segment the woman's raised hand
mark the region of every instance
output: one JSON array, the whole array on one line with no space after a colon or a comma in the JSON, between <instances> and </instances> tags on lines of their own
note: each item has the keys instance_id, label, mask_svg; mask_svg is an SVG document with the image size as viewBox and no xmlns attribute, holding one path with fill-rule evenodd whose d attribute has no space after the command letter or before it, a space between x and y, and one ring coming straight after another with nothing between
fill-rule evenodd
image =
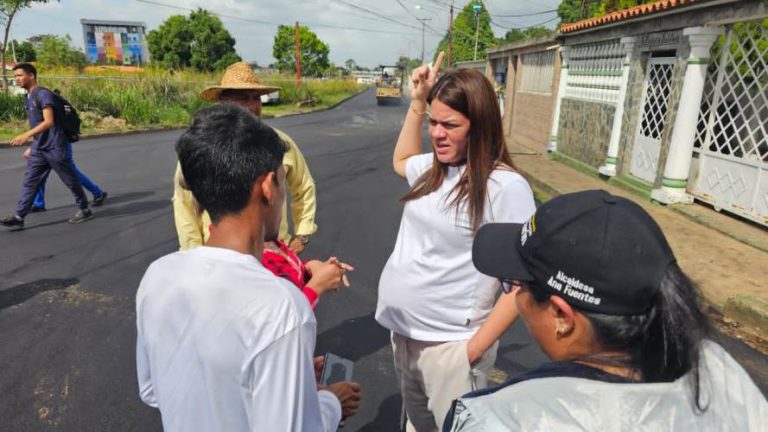
<instances>
[{"instance_id":1,"label":"woman's raised hand","mask_svg":"<svg viewBox=\"0 0 768 432\"><path fill-rule=\"evenodd\" d=\"M433 65L423 65L415 69L412 73L411 79L412 83L411 96L412 102L418 101L426 106L426 97L432 87L435 83L445 54L441 51L438 55Z\"/></svg>"}]
</instances>

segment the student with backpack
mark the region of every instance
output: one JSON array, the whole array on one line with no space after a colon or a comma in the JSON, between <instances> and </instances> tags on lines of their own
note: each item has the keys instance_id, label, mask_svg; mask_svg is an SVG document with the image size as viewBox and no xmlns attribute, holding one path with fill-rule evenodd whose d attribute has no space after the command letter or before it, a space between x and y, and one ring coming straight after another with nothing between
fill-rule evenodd
<instances>
[{"instance_id":1,"label":"student with backpack","mask_svg":"<svg viewBox=\"0 0 768 432\"><path fill-rule=\"evenodd\" d=\"M25 105L31 129L16 137L9 143L13 146L19 146L34 137L27 160L27 166L24 177L21 196L17 204L15 213L0 219L0 223L16 230L24 229L24 219L31 209L35 193L46 175L51 170L55 171L60 178L73 194L79 210L69 221L69 223L80 223L93 218L93 214L89 207L81 182L75 171L71 155L67 150L68 142L77 135L70 124L73 119L67 109L72 110L71 105L63 103L63 99L47 89L37 85L37 69L29 63L19 63L13 69L14 77L18 85L28 91ZM68 123L67 131L62 123Z\"/></svg>"},{"instance_id":2,"label":"student with backpack","mask_svg":"<svg viewBox=\"0 0 768 432\"><path fill-rule=\"evenodd\" d=\"M81 120L76 110L67 100L60 96L58 90L53 90L54 102L54 114L55 122L63 128L66 138L66 150L69 158L73 160L73 168L83 187L93 195L92 207L96 207L101 206L109 194L104 191L88 177L79 170L74 162L72 151L72 143L79 140ZM35 195L30 213L45 211L45 189L47 180L50 170L43 177ZM28 158L31 153L31 149L27 149L24 153L24 157ZM40 104L38 100L33 99L33 103L39 108ZM38 89L43 88L38 85Z\"/></svg>"}]
</instances>

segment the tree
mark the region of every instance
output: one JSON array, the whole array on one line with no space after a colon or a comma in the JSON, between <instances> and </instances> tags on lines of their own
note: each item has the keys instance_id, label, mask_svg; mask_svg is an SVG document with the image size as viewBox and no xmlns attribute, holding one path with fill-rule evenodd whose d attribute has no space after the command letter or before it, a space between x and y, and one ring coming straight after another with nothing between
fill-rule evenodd
<instances>
[{"instance_id":1,"label":"tree","mask_svg":"<svg viewBox=\"0 0 768 432\"><path fill-rule=\"evenodd\" d=\"M659 0L563 0L558 7L558 15L563 23L570 23L592 17L601 16L616 11L622 10L642 4L654 2Z\"/></svg>"},{"instance_id":2,"label":"tree","mask_svg":"<svg viewBox=\"0 0 768 432\"><path fill-rule=\"evenodd\" d=\"M329 64L328 56L329 54L329 46L317 37L315 33L309 30L308 26L299 26L300 61L302 74L306 76L322 76L323 72L328 68ZM295 26L279 25L274 39L273 48L273 56L277 61L277 68L282 71L291 71L295 70Z\"/></svg>"},{"instance_id":3,"label":"tree","mask_svg":"<svg viewBox=\"0 0 768 432\"><path fill-rule=\"evenodd\" d=\"M485 50L497 44L497 42L490 25L490 17L482 1L483 0L473 0L464 7L454 21L452 29L452 62L472 60L475 60L475 46L477 42L476 58L481 59L485 57ZM435 56L441 51L447 52L448 40L448 34L446 34L439 44ZM475 5L479 6L475 11Z\"/></svg>"},{"instance_id":4,"label":"tree","mask_svg":"<svg viewBox=\"0 0 768 432\"><path fill-rule=\"evenodd\" d=\"M28 40L18 43L14 40L12 43L12 48L11 52L15 51L16 60L20 62L31 62L36 60L37 56L36 50L33 44Z\"/></svg>"},{"instance_id":5,"label":"tree","mask_svg":"<svg viewBox=\"0 0 768 432\"><path fill-rule=\"evenodd\" d=\"M38 37L39 45L37 48L37 62L48 67L76 67L79 71L83 69L86 63L85 53L71 46L71 37L68 35L64 37L53 35L42 35Z\"/></svg>"},{"instance_id":6,"label":"tree","mask_svg":"<svg viewBox=\"0 0 768 432\"><path fill-rule=\"evenodd\" d=\"M220 19L206 10L200 9L191 12L189 18L181 15L171 16L158 28L149 32L147 36L148 47L153 59L164 67L174 69L190 67L200 71L209 71L222 70L231 64L241 60L234 48L236 41L224 27Z\"/></svg>"},{"instance_id":7,"label":"tree","mask_svg":"<svg viewBox=\"0 0 768 432\"><path fill-rule=\"evenodd\" d=\"M554 34L554 30L548 29L544 27L539 26L535 27L531 27L524 29L511 29L506 33L502 42L509 43L521 42L525 40L546 36Z\"/></svg>"},{"instance_id":8,"label":"tree","mask_svg":"<svg viewBox=\"0 0 768 432\"><path fill-rule=\"evenodd\" d=\"M345 65L348 70L351 71L357 68L356 63L353 59L350 58L345 61Z\"/></svg>"},{"instance_id":9,"label":"tree","mask_svg":"<svg viewBox=\"0 0 768 432\"><path fill-rule=\"evenodd\" d=\"M602 3L600 0L563 0L558 7L557 13L560 18L562 23L570 23L594 16L599 13Z\"/></svg>"},{"instance_id":10,"label":"tree","mask_svg":"<svg viewBox=\"0 0 768 432\"><path fill-rule=\"evenodd\" d=\"M50 0L0 0L0 18L4 27L3 40L0 49L0 67L2 70L2 89L7 92L8 84L6 65L6 55L10 30L15 16L23 9L31 7L35 3L46 3Z\"/></svg>"}]
</instances>

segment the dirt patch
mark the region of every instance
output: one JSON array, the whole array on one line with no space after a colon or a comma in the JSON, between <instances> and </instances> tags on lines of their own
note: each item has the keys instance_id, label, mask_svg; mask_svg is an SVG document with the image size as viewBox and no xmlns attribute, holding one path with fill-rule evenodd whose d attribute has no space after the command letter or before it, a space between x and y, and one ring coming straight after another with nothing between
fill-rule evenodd
<instances>
[{"instance_id":1,"label":"dirt patch","mask_svg":"<svg viewBox=\"0 0 768 432\"><path fill-rule=\"evenodd\" d=\"M69 375L67 374L59 378L48 375L45 375L40 378L33 391L34 399L34 408L40 421L49 426L58 426L64 418L68 408L67 400L70 393L69 380Z\"/></svg>"}]
</instances>

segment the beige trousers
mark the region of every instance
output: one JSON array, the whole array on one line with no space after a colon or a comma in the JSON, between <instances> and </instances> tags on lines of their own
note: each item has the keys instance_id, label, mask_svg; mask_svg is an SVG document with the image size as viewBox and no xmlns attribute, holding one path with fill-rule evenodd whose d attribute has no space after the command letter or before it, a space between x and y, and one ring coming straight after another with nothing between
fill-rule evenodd
<instances>
[{"instance_id":1,"label":"beige trousers","mask_svg":"<svg viewBox=\"0 0 768 432\"><path fill-rule=\"evenodd\" d=\"M487 376L495 362L499 342L494 343L473 367L469 365L466 346L468 341L433 342L417 341L393 332L391 336L394 355L395 368L400 382L401 395L408 419L406 430L410 432L432 432L442 430L443 422L454 400L466 393L487 386Z\"/></svg>"}]
</instances>

